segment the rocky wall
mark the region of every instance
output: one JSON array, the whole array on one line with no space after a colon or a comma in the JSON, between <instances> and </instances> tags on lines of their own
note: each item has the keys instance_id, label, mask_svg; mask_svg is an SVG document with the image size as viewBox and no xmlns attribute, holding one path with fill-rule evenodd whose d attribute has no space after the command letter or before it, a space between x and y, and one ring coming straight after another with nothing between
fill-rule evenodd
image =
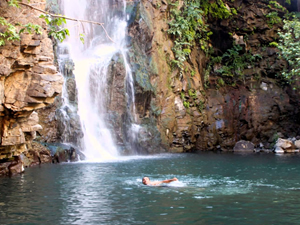
<instances>
[{"instance_id":1,"label":"rocky wall","mask_svg":"<svg viewBox=\"0 0 300 225\"><path fill-rule=\"evenodd\" d=\"M60 94L62 89L63 78L54 64L53 45L51 39L49 39L46 31L47 26L44 20L39 18L40 12L31 9L25 6L18 8L9 6L6 0L0 0L0 15L11 23L17 23L24 24L31 23L40 25L42 28L41 34L31 33L26 32L22 33L20 40L11 42L7 41L5 45L0 47L0 108L1 112L0 117L1 130L0 149L0 160L4 161L14 156L25 155L32 150L32 141L36 138L36 133L43 129L39 122L39 115L37 110L51 105L54 101L56 96ZM45 8L46 1L42 0L31 0L30 3L36 7L41 9ZM5 27L0 27L3 31Z\"/></svg>"},{"instance_id":2,"label":"rocky wall","mask_svg":"<svg viewBox=\"0 0 300 225\"><path fill-rule=\"evenodd\" d=\"M206 18L210 29L213 33L210 39L210 45L213 49L214 56L220 56L235 44L241 45L245 50L251 50L252 53L261 55L261 59L254 64L249 65L243 72L245 79L232 85L218 85L219 74L213 69L209 75L209 79L205 81L205 70L211 59L202 51L201 46L196 46L192 51L189 59L185 66L195 68L194 75L185 72L180 75L177 70L172 70L169 62L175 58L172 49L174 42L168 34L168 23L170 19L170 1L162 0L141 0L137 7L137 13L129 29L129 33L132 43L131 49L132 53L130 60L135 77L137 107L141 120L156 128L149 132L153 138L157 131L159 134L152 148L156 149L163 148L170 152L185 152L201 150L218 150L232 151L235 144L240 140L250 141L254 143L255 147L270 148L274 145L278 136L291 137L299 135L300 129L299 118L299 94L290 87L280 84L276 76L282 69L286 62L278 58L278 49L270 46L270 42L276 41L277 36L276 31L282 26L281 22L270 27L267 23L266 15L273 10L268 5L268 1L247 0L224 1L227 7L238 9L237 14L227 19ZM279 9L275 9L281 17L284 13ZM147 147L149 153L151 151L151 147ZM179 1L179 8L183 2Z\"/></svg>"}]
</instances>

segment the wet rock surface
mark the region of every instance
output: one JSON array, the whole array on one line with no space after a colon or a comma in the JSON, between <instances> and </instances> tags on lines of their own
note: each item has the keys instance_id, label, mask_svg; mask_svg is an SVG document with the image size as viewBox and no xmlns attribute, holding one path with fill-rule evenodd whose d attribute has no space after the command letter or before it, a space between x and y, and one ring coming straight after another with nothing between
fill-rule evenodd
<instances>
[{"instance_id":1,"label":"wet rock surface","mask_svg":"<svg viewBox=\"0 0 300 225\"><path fill-rule=\"evenodd\" d=\"M0 160L0 176L12 176L24 172L24 167L21 158L18 156L13 156L15 157L4 159L5 160Z\"/></svg>"}]
</instances>

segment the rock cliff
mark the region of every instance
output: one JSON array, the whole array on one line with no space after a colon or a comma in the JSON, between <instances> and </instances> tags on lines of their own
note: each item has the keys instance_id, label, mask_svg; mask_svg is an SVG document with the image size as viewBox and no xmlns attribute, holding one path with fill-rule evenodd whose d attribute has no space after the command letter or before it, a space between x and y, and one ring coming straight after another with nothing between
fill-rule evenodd
<instances>
[{"instance_id":1,"label":"rock cliff","mask_svg":"<svg viewBox=\"0 0 300 225\"><path fill-rule=\"evenodd\" d=\"M11 162L10 158L22 155L22 157L27 155L30 159L32 149L40 149L38 152L43 152L41 148L32 143L36 136L36 133L43 129L39 122L39 115L37 110L48 106L54 102L56 96L60 94L62 89L63 78L54 64L54 60L53 45L46 32L47 26L43 19L39 19L40 13L24 6L18 8L9 6L6 0L0 0L0 15L11 23L18 24L16 23L24 24L31 23L40 25L43 29L41 34L30 33L26 32L21 34L21 40L11 42L7 41L5 45L0 47L0 121L1 125L0 154L0 160ZM30 3L43 10L46 3L44 0L31 0ZM40 161L51 161L51 159L44 160L42 156L36 153ZM5 28L0 26L0 30ZM4 173L8 172L6 168ZM50 153L42 153L48 155Z\"/></svg>"},{"instance_id":2,"label":"rock cliff","mask_svg":"<svg viewBox=\"0 0 300 225\"><path fill-rule=\"evenodd\" d=\"M198 43L192 48L188 58L184 63L186 69L182 71L172 68L172 63L175 59L174 46L176 39L169 34L170 10L174 5L180 10L184 1L146 0L141 0L137 5L137 13L129 29L129 34L132 42L131 49L132 53L131 62L135 77L137 105L138 112L141 118L142 124L155 126L156 130L147 132L153 138L158 131L161 135L156 140L153 148L148 147L146 151L151 152L159 145L171 152L185 152L199 150L232 150L236 142L240 140L251 141L254 145L269 148L275 143L279 134L285 137L296 137L299 133L299 97L297 92L287 85L283 85L277 77L282 70L286 62L278 57L278 49L270 44L278 39L277 31L282 25L282 19L276 23L271 23L267 16L275 13L281 18L284 14L284 8L270 6L269 1L247 0L223 1L230 14L228 18L216 18L208 13L205 19L205 23L211 32L206 46L210 52ZM250 54L258 59L245 58L241 74L242 79L234 80L230 77L222 76L220 69L220 63L211 63L215 57L220 59L227 52L228 58L232 57L229 50L239 46L240 56ZM298 2L293 0L291 5L280 2L292 11L298 11Z\"/></svg>"}]
</instances>

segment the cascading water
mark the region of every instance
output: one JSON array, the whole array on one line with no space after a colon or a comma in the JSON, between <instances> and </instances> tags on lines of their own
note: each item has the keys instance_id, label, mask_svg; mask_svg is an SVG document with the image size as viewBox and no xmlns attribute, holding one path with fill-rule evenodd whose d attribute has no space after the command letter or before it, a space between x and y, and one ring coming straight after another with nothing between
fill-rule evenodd
<instances>
[{"instance_id":1,"label":"cascading water","mask_svg":"<svg viewBox=\"0 0 300 225\"><path fill-rule=\"evenodd\" d=\"M104 23L106 31L101 26L88 23L83 24L78 22L68 22L67 28L70 30L70 36L64 46L68 46L68 50L70 57L74 61L75 67L74 71L78 93L78 113L80 117L81 125L83 133L82 148L87 160L101 161L113 159L119 156L118 150L114 143L113 137L106 124L107 118L107 102L106 98L108 89L107 86L107 77L108 69L113 58L117 54L122 55L126 72L126 90L128 114L135 114L133 80L130 68L127 62L126 57L125 41L127 24L126 19L126 0L103 0L99 1L85 0L63 0L61 6L63 13L69 17ZM80 32L84 34L84 44L80 42L79 37ZM128 119L132 122L135 119ZM135 117L130 115L126 117Z\"/></svg>"}]
</instances>

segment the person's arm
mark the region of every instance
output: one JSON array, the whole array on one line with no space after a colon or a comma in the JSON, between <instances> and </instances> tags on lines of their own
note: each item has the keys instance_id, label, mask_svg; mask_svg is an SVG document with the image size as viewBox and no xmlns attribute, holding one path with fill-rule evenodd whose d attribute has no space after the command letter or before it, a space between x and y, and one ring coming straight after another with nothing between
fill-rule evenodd
<instances>
[{"instance_id":1,"label":"person's arm","mask_svg":"<svg viewBox=\"0 0 300 225\"><path fill-rule=\"evenodd\" d=\"M176 178L172 178L174 179L170 179L161 181L154 181L149 184L156 186L154 185L158 185L164 183L169 183L174 181L178 181L178 179Z\"/></svg>"},{"instance_id":2,"label":"person's arm","mask_svg":"<svg viewBox=\"0 0 300 225\"><path fill-rule=\"evenodd\" d=\"M178 181L178 179L176 178L172 178L174 179L170 179L161 181L163 183L169 183L174 181Z\"/></svg>"}]
</instances>

